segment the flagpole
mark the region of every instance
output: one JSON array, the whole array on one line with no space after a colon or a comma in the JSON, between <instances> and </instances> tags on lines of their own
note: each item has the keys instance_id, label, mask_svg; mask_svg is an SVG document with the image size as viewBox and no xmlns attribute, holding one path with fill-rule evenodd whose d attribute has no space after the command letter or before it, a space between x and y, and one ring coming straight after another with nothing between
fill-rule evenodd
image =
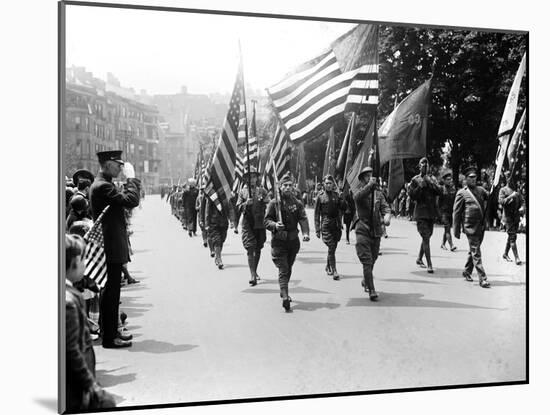
<instances>
[{"instance_id":1,"label":"flagpole","mask_svg":"<svg viewBox=\"0 0 550 415\"><path fill-rule=\"evenodd\" d=\"M247 111L246 108L245 86L244 83L244 72L242 55L241 44L239 39L239 53L240 59L241 71L240 71L243 88L242 94L243 102L245 117L245 135L247 158L248 180L248 193L249 199L251 196L251 186L250 155L248 137Z\"/></svg>"}]
</instances>

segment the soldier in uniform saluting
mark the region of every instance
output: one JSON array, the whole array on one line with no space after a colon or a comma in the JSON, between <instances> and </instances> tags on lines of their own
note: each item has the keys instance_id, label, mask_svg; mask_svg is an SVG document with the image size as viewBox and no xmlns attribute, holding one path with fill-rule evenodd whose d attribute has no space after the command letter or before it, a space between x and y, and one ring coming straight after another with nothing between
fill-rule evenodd
<instances>
[{"instance_id":1,"label":"soldier in uniform saluting","mask_svg":"<svg viewBox=\"0 0 550 415\"><path fill-rule=\"evenodd\" d=\"M469 167L464 172L466 182L466 186L457 192L453 208L453 226L454 236L459 240L461 228L467 237L469 245L469 249L467 261L463 273L464 278L468 281L473 281L471 275L474 267L476 268L479 279L479 285L484 288L490 288L482 262L480 247L484 236L484 212L486 208L486 203L488 199L488 192L482 187L476 185L477 176L475 167Z\"/></svg>"},{"instance_id":2,"label":"soldier in uniform saluting","mask_svg":"<svg viewBox=\"0 0 550 415\"><path fill-rule=\"evenodd\" d=\"M342 235L342 215L346 208L345 203L342 198L335 190L336 186L335 179L330 175L326 175L323 180L324 184L324 189L315 200L314 219L316 235L319 239L322 234L322 240L328 248L327 263L325 270L329 276L333 276L333 280L339 280L340 277L336 267L336 263L335 252Z\"/></svg>"},{"instance_id":3,"label":"soldier in uniform saluting","mask_svg":"<svg viewBox=\"0 0 550 415\"><path fill-rule=\"evenodd\" d=\"M365 291L369 293L369 297L372 302L378 300L378 295L375 290L373 272L373 267L379 254L380 244L380 239L383 233L382 220L386 226L389 226L391 217L391 210L385 198L381 192L376 190L377 184L376 178L372 177L373 168L369 167L365 167L359 174L359 179L363 187L354 195L354 201L356 206L357 218L355 225L356 233L356 249L357 255L363 267L363 279L361 283ZM374 191L374 207L372 208L373 193Z\"/></svg>"},{"instance_id":4,"label":"soldier in uniform saluting","mask_svg":"<svg viewBox=\"0 0 550 415\"><path fill-rule=\"evenodd\" d=\"M262 249L266 240L266 230L264 220L267 205L269 198L266 189L258 185L260 175L252 165L250 171L246 171L243 175L243 182L245 185L239 194L236 206L239 216L242 214L242 239L243 245L247 252L248 263L251 276L249 282L250 286L255 286L259 278L257 271ZM248 186L249 182L251 186L251 190L249 193Z\"/></svg>"},{"instance_id":5,"label":"soldier in uniform saluting","mask_svg":"<svg viewBox=\"0 0 550 415\"><path fill-rule=\"evenodd\" d=\"M272 259L279 271L279 277L280 295L282 299L282 305L286 312L291 311L290 304L292 300L289 296L288 285L292 272L292 267L300 247L300 241L298 235L298 225L299 223L304 236L303 239L305 242L309 241L309 225L306 213L303 204L293 195L293 180L288 172L281 180L280 185L281 197L279 202L277 197L271 200L267 207L265 218L265 225L272 233L271 245L272 247ZM275 189L276 193L280 189Z\"/></svg>"}]
</instances>

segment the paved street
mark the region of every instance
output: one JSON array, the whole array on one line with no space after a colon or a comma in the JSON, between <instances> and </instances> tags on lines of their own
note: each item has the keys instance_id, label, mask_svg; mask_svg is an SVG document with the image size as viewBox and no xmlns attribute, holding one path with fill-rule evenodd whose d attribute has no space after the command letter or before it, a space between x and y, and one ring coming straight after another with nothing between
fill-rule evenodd
<instances>
[{"instance_id":1,"label":"paved street","mask_svg":"<svg viewBox=\"0 0 550 415\"><path fill-rule=\"evenodd\" d=\"M467 241L464 236L457 242L458 250L453 253L439 249L443 228L436 228L431 242L435 274L428 274L414 265L420 239L413 222L393 219L388 231L390 238L382 240L382 254L375 267L375 283L381 299L376 303L370 302L360 286L362 269L356 258L353 234L351 246L341 242L336 253L342 280L334 281L324 273L326 248L313 232L311 242L303 243L294 268L290 289L294 313L285 313L280 302L276 269L271 260L269 241L264 249L259 268L261 280L256 287L249 287L246 257L239 235L229 231L223 254L225 270L218 270L199 236L190 238L170 212L169 205L157 195L147 196L132 218L134 257L129 265L130 273L142 283L122 288L122 308L128 315L128 327L134 336L133 348L109 351L96 346L98 381L117 396L119 406L275 396L523 380L525 376L526 340L526 268L501 260L506 233L488 232L482 245L483 259L492 289L481 289L478 284L465 282L460 273L466 258ZM525 259L525 237L522 233L517 239L521 257Z\"/></svg>"}]
</instances>

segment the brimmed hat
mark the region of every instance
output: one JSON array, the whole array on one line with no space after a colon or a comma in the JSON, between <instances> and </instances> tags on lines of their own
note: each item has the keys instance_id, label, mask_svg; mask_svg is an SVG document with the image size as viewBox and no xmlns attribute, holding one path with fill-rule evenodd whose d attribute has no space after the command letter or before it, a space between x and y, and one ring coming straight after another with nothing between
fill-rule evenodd
<instances>
[{"instance_id":1,"label":"brimmed hat","mask_svg":"<svg viewBox=\"0 0 550 415\"><path fill-rule=\"evenodd\" d=\"M292 182L293 183L294 181L290 173L286 173L280 180L279 182L281 186L284 183L288 182Z\"/></svg>"},{"instance_id":2,"label":"brimmed hat","mask_svg":"<svg viewBox=\"0 0 550 415\"><path fill-rule=\"evenodd\" d=\"M75 186L78 185L79 180L82 179L88 179L91 183L93 182L95 177L94 176L91 172L85 169L80 169L75 172L72 177L72 180Z\"/></svg>"},{"instance_id":3,"label":"brimmed hat","mask_svg":"<svg viewBox=\"0 0 550 415\"><path fill-rule=\"evenodd\" d=\"M333 182L334 184L335 182L335 180L333 176L329 174L327 175L323 178L323 182L328 180L329 181Z\"/></svg>"},{"instance_id":4,"label":"brimmed hat","mask_svg":"<svg viewBox=\"0 0 550 415\"><path fill-rule=\"evenodd\" d=\"M118 162L120 164L124 164L124 162L121 157L123 151L119 150L113 150L111 151L104 151L98 152L96 153L98 158L99 163L103 163L110 160Z\"/></svg>"},{"instance_id":5,"label":"brimmed hat","mask_svg":"<svg viewBox=\"0 0 550 415\"><path fill-rule=\"evenodd\" d=\"M444 170L443 170L441 174L441 178L445 179L446 177L451 176L452 176L452 171L448 169Z\"/></svg>"},{"instance_id":6,"label":"brimmed hat","mask_svg":"<svg viewBox=\"0 0 550 415\"><path fill-rule=\"evenodd\" d=\"M467 176L473 173L474 174L477 176L477 167L475 166L467 166L463 171L464 176L468 177Z\"/></svg>"},{"instance_id":7,"label":"brimmed hat","mask_svg":"<svg viewBox=\"0 0 550 415\"><path fill-rule=\"evenodd\" d=\"M373 172L373 168L369 166L365 166L360 172L358 176L359 179L361 179L362 175L369 172Z\"/></svg>"}]
</instances>

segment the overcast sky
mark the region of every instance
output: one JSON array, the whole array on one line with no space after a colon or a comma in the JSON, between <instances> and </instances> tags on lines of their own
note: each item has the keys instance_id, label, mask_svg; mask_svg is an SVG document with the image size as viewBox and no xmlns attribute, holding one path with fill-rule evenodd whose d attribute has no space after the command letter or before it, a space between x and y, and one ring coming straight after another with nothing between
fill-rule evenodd
<instances>
[{"instance_id":1,"label":"overcast sky","mask_svg":"<svg viewBox=\"0 0 550 415\"><path fill-rule=\"evenodd\" d=\"M243 55L245 83L262 90L278 82L290 70L326 49L337 37L352 28L353 24L318 22L169 12L120 9L67 5L66 18L66 65L84 66L97 77L104 79L107 72L112 72L125 87L133 87L137 92L145 88L149 94L170 94L179 92L181 86L186 85L190 93L230 93L235 79L238 61L238 42L240 38Z\"/></svg>"}]
</instances>

